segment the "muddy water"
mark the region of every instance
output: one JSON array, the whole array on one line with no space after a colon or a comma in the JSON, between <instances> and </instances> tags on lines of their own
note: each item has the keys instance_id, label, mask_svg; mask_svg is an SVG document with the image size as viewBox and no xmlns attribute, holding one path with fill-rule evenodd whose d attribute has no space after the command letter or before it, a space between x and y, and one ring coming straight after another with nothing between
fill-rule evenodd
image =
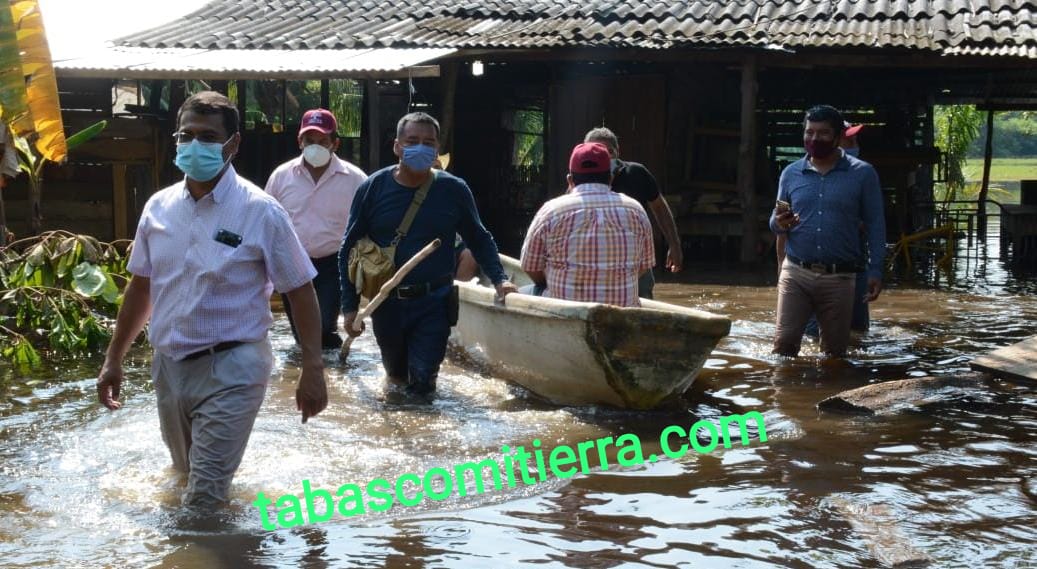
<instances>
[{"instance_id":1,"label":"muddy water","mask_svg":"<svg viewBox=\"0 0 1037 569\"><path fill-rule=\"evenodd\" d=\"M954 285L937 287L904 283L891 288L872 309L873 327L844 364L822 363L809 343L803 358L785 363L769 355L775 293L770 274L737 274L720 267L689 267L685 283L662 283L659 298L731 315L735 323L689 394L670 409L649 413L549 406L504 381L452 364L441 375L438 398L430 405L397 400L383 389L375 346L367 335L356 344L348 371L329 364L331 407L304 428L299 422L292 397L297 357L283 318L273 331L278 367L234 487L234 505L215 529L185 517L175 505L184 483L170 469L160 436L144 351L135 355L125 409L111 414L93 403L94 361L50 371L59 380L7 391L0 406L0 567L492 567L536 565L562 567L879 567L903 550L930 558L932 567L1037 567L1037 391L993 380L986 390L890 418L866 419L819 415L813 405L834 392L882 379L963 372L973 355L1037 333L1037 285L1009 274L996 259L986 264L959 260ZM257 494L301 493L302 478L323 489L499 456L500 445L527 445L539 437L547 448L627 432L640 434L647 451L664 427L754 409L765 413L767 443L597 473L407 508L271 532L263 531L251 502Z\"/></svg>"}]
</instances>

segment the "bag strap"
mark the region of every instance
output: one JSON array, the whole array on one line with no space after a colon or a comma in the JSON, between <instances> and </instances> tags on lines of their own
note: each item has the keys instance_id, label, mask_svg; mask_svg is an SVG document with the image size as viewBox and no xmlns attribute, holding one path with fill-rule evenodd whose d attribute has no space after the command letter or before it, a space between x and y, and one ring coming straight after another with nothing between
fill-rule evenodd
<instances>
[{"instance_id":1,"label":"bag strap","mask_svg":"<svg viewBox=\"0 0 1037 569\"><path fill-rule=\"evenodd\" d=\"M395 236L389 246L394 252L398 244L409 230L420 207L425 199L432 184L437 176L437 172L434 168L429 177L416 192L410 205L402 221L396 231Z\"/></svg>"}]
</instances>

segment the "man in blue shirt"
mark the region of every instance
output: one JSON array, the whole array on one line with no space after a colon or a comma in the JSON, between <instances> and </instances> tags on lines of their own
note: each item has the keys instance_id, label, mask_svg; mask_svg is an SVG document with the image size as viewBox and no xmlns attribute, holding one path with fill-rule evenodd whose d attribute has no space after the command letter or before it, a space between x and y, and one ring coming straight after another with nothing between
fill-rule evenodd
<instances>
[{"instance_id":1,"label":"man in blue shirt","mask_svg":"<svg viewBox=\"0 0 1037 569\"><path fill-rule=\"evenodd\" d=\"M777 327L774 352L786 356L797 356L804 329L812 311L816 314L821 330L821 349L829 356L844 356L849 342L855 275L862 268L866 269L868 282L866 300L870 302L878 298L882 287L881 278L885 247L885 228L881 190L877 174L871 165L846 154L838 148L845 124L841 114L831 106L821 105L807 111L804 126L804 144L806 156L785 168L779 180L778 201L770 219L770 227L776 234L787 234L786 253L778 284ZM863 225L868 248L861 248L860 229ZM860 258L862 249L870 252L868 259Z\"/></svg>"},{"instance_id":2,"label":"man in blue shirt","mask_svg":"<svg viewBox=\"0 0 1037 569\"><path fill-rule=\"evenodd\" d=\"M442 246L414 268L392 292L391 297L372 314L372 322L387 376L392 380L407 384L410 391L422 395L434 392L439 368L444 357L451 324L448 311L455 267L454 249L449 246ZM339 254L339 267L342 292L341 301L346 331L353 336L360 335L352 329L360 298L347 270L349 252L358 240L367 236L383 248L389 246L418 189L433 175L432 167L438 155L439 123L428 114L417 112L405 115L398 123L393 149L400 162L375 173L358 187ZM439 170L406 235L397 245L394 262L398 268L436 237L446 244L452 244L459 233L501 297L518 290L506 277L495 242L480 220L471 191L464 180Z\"/></svg>"}]
</instances>

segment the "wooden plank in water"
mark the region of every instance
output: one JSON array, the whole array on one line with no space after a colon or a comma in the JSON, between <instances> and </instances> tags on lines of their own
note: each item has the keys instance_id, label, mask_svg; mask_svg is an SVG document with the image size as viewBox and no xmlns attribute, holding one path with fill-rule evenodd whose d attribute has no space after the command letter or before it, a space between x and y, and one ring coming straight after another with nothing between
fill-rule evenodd
<instances>
[{"instance_id":1,"label":"wooden plank in water","mask_svg":"<svg viewBox=\"0 0 1037 569\"><path fill-rule=\"evenodd\" d=\"M978 373L965 375L911 378L873 384L841 392L825 399L817 404L818 410L852 414L873 415L887 415L899 412L905 409L933 403L960 395L963 389L978 389L983 387L983 382Z\"/></svg>"},{"instance_id":2,"label":"wooden plank in water","mask_svg":"<svg viewBox=\"0 0 1037 569\"><path fill-rule=\"evenodd\" d=\"M976 370L987 372L999 377L1032 382L1037 382L1037 335L1021 342L1001 348L977 358L971 362L971 367Z\"/></svg>"}]
</instances>

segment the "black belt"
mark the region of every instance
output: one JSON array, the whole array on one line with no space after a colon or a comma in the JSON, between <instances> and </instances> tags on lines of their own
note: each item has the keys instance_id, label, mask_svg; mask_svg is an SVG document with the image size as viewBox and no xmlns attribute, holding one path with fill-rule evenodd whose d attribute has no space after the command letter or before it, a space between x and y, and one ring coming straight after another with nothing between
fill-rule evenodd
<instances>
[{"instance_id":1,"label":"black belt","mask_svg":"<svg viewBox=\"0 0 1037 569\"><path fill-rule=\"evenodd\" d=\"M246 343L239 341L229 341L227 342L222 342L208 348L189 354L182 359L184 360L194 360L202 357L231 349Z\"/></svg>"},{"instance_id":2,"label":"black belt","mask_svg":"<svg viewBox=\"0 0 1037 569\"><path fill-rule=\"evenodd\" d=\"M855 262L823 263L809 263L787 254L786 257L792 263L817 273L827 274L844 273L855 273L860 272L864 269L859 263Z\"/></svg>"},{"instance_id":3,"label":"black belt","mask_svg":"<svg viewBox=\"0 0 1037 569\"><path fill-rule=\"evenodd\" d=\"M425 296L434 290L453 282L453 275L448 274L429 282L403 285L398 286L391 291L390 295L392 298L405 299L419 298Z\"/></svg>"}]
</instances>

